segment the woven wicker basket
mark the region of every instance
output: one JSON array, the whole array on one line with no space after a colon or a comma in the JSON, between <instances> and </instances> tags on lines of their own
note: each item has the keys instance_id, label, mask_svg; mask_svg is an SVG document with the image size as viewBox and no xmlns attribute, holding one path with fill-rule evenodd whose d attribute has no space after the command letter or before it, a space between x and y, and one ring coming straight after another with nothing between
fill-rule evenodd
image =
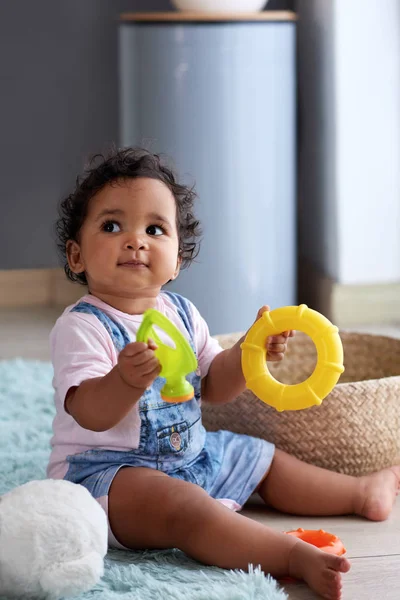
<instances>
[{"instance_id":1,"label":"woven wicker basket","mask_svg":"<svg viewBox=\"0 0 400 600\"><path fill-rule=\"evenodd\" d=\"M341 332L341 337L344 349L345 371L336 387L325 399L321 406L299 411L287 411L280 413L256 398L253 393L247 390L231 403L218 406L203 405L203 418L205 427L209 430L225 429L263 438L275 443L278 447L307 462L336 471L353 475L363 475L399 462L400 452L400 340L380 336ZM316 352L314 344L308 336L299 332L290 342L283 362L268 365L275 378L287 384L294 384L304 380L312 373L316 363ZM222 346L228 348L239 339L240 334L217 336Z\"/></svg>"}]
</instances>

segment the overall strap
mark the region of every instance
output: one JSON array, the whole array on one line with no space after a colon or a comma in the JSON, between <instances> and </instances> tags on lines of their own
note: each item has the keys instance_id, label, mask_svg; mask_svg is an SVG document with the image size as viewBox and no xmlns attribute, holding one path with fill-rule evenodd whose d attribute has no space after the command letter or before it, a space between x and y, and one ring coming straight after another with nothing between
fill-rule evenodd
<instances>
[{"instance_id":1,"label":"overall strap","mask_svg":"<svg viewBox=\"0 0 400 600\"><path fill-rule=\"evenodd\" d=\"M183 322L189 334L191 340L194 342L194 328L191 310L189 301L185 298L179 294L167 291L163 291L163 294L167 295L169 299L175 306L179 315Z\"/></svg>"},{"instance_id":2,"label":"overall strap","mask_svg":"<svg viewBox=\"0 0 400 600\"><path fill-rule=\"evenodd\" d=\"M95 315L103 325L109 334L117 350L121 351L131 340L127 331L123 325L111 319L109 315L97 307L87 302L79 302L70 312L77 312Z\"/></svg>"}]
</instances>

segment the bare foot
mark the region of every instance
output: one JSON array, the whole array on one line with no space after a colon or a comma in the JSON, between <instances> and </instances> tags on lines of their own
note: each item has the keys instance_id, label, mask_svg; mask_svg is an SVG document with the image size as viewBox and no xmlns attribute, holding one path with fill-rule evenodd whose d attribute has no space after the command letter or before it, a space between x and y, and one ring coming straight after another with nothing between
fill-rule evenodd
<instances>
[{"instance_id":1,"label":"bare foot","mask_svg":"<svg viewBox=\"0 0 400 600\"><path fill-rule=\"evenodd\" d=\"M359 484L358 497L356 503L356 513L369 519L375 521L381 521L387 519L391 511L400 486L400 466L394 466L373 474L359 478Z\"/></svg>"},{"instance_id":2,"label":"bare foot","mask_svg":"<svg viewBox=\"0 0 400 600\"><path fill-rule=\"evenodd\" d=\"M342 587L341 573L349 572L350 564L348 560L344 558L329 554L320 550L314 546L305 542L298 540L291 550L289 562L289 575L298 579L302 579L317 593L323 598L327 600L340 600Z\"/></svg>"}]
</instances>

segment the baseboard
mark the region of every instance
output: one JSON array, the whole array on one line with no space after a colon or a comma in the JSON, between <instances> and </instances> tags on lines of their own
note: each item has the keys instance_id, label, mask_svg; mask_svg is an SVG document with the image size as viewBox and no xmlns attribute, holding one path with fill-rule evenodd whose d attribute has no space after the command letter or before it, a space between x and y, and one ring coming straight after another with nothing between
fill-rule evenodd
<instances>
[{"instance_id":1,"label":"baseboard","mask_svg":"<svg viewBox=\"0 0 400 600\"><path fill-rule=\"evenodd\" d=\"M9 308L35 306L66 306L74 302L84 295L86 290L84 286L70 282L62 269L29 269L25 270L0 270L0 308Z\"/></svg>"},{"instance_id":2,"label":"baseboard","mask_svg":"<svg viewBox=\"0 0 400 600\"><path fill-rule=\"evenodd\" d=\"M299 284L298 299L299 303L303 302L323 314L339 327L351 327L355 325L382 324L395 323L400 322L400 282L384 284L352 285L341 284L320 273L316 267L304 260L299 266Z\"/></svg>"},{"instance_id":3,"label":"baseboard","mask_svg":"<svg viewBox=\"0 0 400 600\"><path fill-rule=\"evenodd\" d=\"M334 284L332 294L332 309L338 325L345 327L352 325L396 323L400 323L400 281L399 283L368 285L346 285Z\"/></svg>"},{"instance_id":4,"label":"baseboard","mask_svg":"<svg viewBox=\"0 0 400 600\"><path fill-rule=\"evenodd\" d=\"M303 303L320 312L340 327L350 327L354 325L390 323L400 322L400 283L368 285L346 285L340 284L321 274L314 266L303 261L299 268L299 280L298 302ZM66 306L78 300L88 290L83 286L70 282L62 269L31 269L27 270L0 270L0 308L38 306Z\"/></svg>"}]
</instances>

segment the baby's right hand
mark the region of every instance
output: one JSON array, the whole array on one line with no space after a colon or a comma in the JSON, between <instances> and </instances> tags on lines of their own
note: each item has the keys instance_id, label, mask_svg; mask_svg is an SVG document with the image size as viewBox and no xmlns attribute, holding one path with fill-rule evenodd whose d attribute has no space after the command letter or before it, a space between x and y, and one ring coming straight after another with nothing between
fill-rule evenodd
<instances>
[{"instance_id":1,"label":"baby's right hand","mask_svg":"<svg viewBox=\"0 0 400 600\"><path fill-rule=\"evenodd\" d=\"M132 387L143 390L149 387L157 377L161 370L161 366L157 358L154 353L158 346L149 338L148 343L140 342L133 342L126 345L124 349L120 352L118 359L118 369L123 381Z\"/></svg>"}]
</instances>

